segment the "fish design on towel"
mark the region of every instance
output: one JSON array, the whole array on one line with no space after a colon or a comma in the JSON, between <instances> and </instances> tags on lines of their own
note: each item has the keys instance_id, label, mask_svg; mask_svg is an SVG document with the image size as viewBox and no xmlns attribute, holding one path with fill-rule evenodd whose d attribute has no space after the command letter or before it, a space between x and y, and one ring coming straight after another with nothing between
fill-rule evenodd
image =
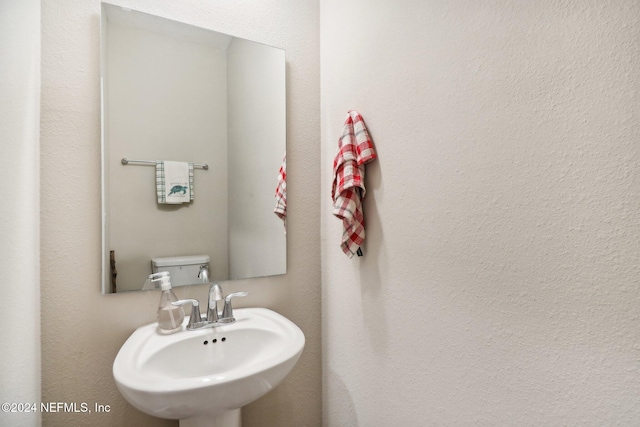
<instances>
[{"instance_id":1,"label":"fish design on towel","mask_svg":"<svg viewBox=\"0 0 640 427\"><path fill-rule=\"evenodd\" d=\"M362 255L360 248L365 240L365 223L362 205L366 192L364 183L365 165L377 157L373 145L362 116L352 109L347 115L341 136L338 142L338 150L333 165L333 181L332 186L333 214L343 222L343 233L340 246L344 253L350 258L355 254Z\"/></svg>"},{"instance_id":2,"label":"fish design on towel","mask_svg":"<svg viewBox=\"0 0 640 427\"><path fill-rule=\"evenodd\" d=\"M188 188L189 187L185 186L176 185L172 187L169 193L169 195L176 194L180 192L184 195L186 195L186 192Z\"/></svg>"}]
</instances>

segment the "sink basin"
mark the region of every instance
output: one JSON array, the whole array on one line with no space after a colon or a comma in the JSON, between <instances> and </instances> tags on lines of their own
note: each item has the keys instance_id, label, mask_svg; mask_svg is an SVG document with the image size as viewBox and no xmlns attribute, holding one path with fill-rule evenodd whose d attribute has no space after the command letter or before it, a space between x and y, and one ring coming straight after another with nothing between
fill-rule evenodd
<instances>
[{"instance_id":1,"label":"sink basin","mask_svg":"<svg viewBox=\"0 0 640 427\"><path fill-rule=\"evenodd\" d=\"M212 426L221 427L240 426L240 408L264 395L280 383L289 373L302 353L305 341L303 333L293 322L273 311L263 308L234 309L235 323L227 325L193 331L185 331L183 323L183 331L170 335L162 335L157 332L157 323L141 326L131 335L121 348L114 362L113 373L118 389L128 402L140 410L156 417L180 420L180 426Z\"/></svg>"}]
</instances>

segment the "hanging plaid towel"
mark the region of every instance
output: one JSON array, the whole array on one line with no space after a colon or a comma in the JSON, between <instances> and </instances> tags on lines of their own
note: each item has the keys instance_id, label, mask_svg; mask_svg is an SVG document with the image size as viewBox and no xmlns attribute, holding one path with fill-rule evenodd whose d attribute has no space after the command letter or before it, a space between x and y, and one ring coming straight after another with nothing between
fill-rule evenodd
<instances>
[{"instance_id":1,"label":"hanging plaid towel","mask_svg":"<svg viewBox=\"0 0 640 427\"><path fill-rule=\"evenodd\" d=\"M166 161L156 161L156 187L157 203L162 204L176 204L190 202L194 200L194 170L193 163L174 162Z\"/></svg>"},{"instance_id":2,"label":"hanging plaid towel","mask_svg":"<svg viewBox=\"0 0 640 427\"><path fill-rule=\"evenodd\" d=\"M343 234L340 246L345 254L350 258L358 252L365 238L364 217L362 206L366 191L364 184L365 164L373 160L377 157L363 119L361 115L352 109L347 116L338 146L338 151L333 164L333 182L332 186L333 214L343 221Z\"/></svg>"}]
</instances>

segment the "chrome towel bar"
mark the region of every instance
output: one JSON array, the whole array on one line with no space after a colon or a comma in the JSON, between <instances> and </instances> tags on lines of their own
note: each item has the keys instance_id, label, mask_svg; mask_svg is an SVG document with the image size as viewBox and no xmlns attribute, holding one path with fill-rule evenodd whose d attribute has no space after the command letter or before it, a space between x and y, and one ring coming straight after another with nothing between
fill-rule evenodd
<instances>
[{"instance_id":1,"label":"chrome towel bar","mask_svg":"<svg viewBox=\"0 0 640 427\"><path fill-rule=\"evenodd\" d=\"M124 158L123 157L121 161L122 165L133 164L156 165L156 161L142 160L135 160ZM205 163L203 164L197 163L193 163L194 168L201 168L205 170L208 170L209 166Z\"/></svg>"}]
</instances>

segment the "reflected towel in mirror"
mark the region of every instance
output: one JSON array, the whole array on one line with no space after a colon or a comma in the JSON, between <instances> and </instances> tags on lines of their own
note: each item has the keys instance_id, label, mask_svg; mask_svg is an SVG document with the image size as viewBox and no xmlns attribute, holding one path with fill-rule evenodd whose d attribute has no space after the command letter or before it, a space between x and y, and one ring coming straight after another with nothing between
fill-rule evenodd
<instances>
[{"instance_id":1,"label":"reflected towel in mirror","mask_svg":"<svg viewBox=\"0 0 640 427\"><path fill-rule=\"evenodd\" d=\"M156 186L157 202L160 204L174 204L187 203L193 201L194 197L193 186L193 163L169 161L156 161Z\"/></svg>"},{"instance_id":2,"label":"reflected towel in mirror","mask_svg":"<svg viewBox=\"0 0 640 427\"><path fill-rule=\"evenodd\" d=\"M274 209L274 213L283 220L286 235L286 152L279 170L278 179L278 184L275 192L276 204L276 208Z\"/></svg>"}]
</instances>

